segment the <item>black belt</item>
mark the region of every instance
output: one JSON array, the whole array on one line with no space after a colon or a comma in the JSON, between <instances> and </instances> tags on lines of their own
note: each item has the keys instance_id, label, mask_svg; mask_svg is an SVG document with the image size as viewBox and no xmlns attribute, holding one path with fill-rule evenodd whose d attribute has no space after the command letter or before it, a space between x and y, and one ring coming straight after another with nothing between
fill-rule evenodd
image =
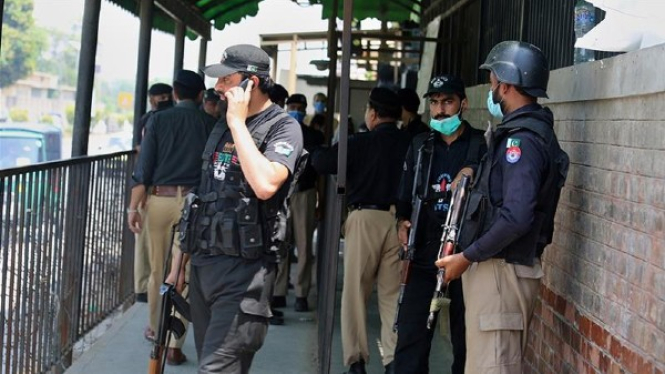
<instances>
[{"instance_id":1,"label":"black belt","mask_svg":"<svg viewBox=\"0 0 665 374\"><path fill-rule=\"evenodd\" d=\"M348 207L349 211L360 210L366 209L367 210L372 210L389 211L390 209L390 205L386 204L350 204Z\"/></svg>"}]
</instances>

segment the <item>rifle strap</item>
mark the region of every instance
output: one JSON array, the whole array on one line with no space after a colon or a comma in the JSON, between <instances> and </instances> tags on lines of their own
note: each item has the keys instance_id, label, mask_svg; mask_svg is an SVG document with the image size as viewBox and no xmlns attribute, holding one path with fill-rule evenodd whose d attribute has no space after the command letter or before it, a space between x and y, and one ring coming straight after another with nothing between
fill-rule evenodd
<instances>
[{"instance_id":1,"label":"rifle strap","mask_svg":"<svg viewBox=\"0 0 665 374\"><path fill-rule=\"evenodd\" d=\"M480 151L481 143L482 145L485 139L481 136L476 136L472 133L469 140L469 145L466 157L466 161L472 160L480 163L480 160L478 156Z\"/></svg>"},{"instance_id":2,"label":"rifle strap","mask_svg":"<svg viewBox=\"0 0 665 374\"><path fill-rule=\"evenodd\" d=\"M420 173L420 179L416 181L417 185L416 191L419 191L422 200L427 200L429 193L429 189L428 187L430 183L431 175L434 153L434 146L435 138L437 135L437 131L431 130L427 138L421 147L420 146L419 152L421 155L428 154L427 163L427 167L419 170L426 170L426 173ZM418 169L422 167L422 165L417 165ZM420 157L421 160L424 160L424 157Z\"/></svg>"}]
</instances>

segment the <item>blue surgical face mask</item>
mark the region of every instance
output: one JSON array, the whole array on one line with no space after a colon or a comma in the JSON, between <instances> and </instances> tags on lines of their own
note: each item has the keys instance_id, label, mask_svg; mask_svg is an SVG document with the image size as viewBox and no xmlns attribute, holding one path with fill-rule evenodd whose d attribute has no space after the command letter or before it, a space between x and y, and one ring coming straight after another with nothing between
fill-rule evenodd
<instances>
[{"instance_id":1,"label":"blue surgical face mask","mask_svg":"<svg viewBox=\"0 0 665 374\"><path fill-rule=\"evenodd\" d=\"M295 110L293 111L288 111L287 113L297 121L297 122L302 123L305 117L305 114L306 113Z\"/></svg>"},{"instance_id":2,"label":"blue surgical face mask","mask_svg":"<svg viewBox=\"0 0 665 374\"><path fill-rule=\"evenodd\" d=\"M326 111L326 106L324 102L320 101L314 102L314 108L316 114L324 113L325 109Z\"/></svg>"},{"instance_id":3,"label":"blue surgical face mask","mask_svg":"<svg viewBox=\"0 0 665 374\"><path fill-rule=\"evenodd\" d=\"M503 116L503 113L500 104L503 99L499 102L497 104L494 100L493 95L493 91L491 88L488 93L487 104L488 111L489 111L492 116L502 120ZM497 87L498 89L498 84Z\"/></svg>"},{"instance_id":4,"label":"blue surgical face mask","mask_svg":"<svg viewBox=\"0 0 665 374\"><path fill-rule=\"evenodd\" d=\"M437 131L444 135L449 136L453 134L458 129L462 122L460 118L459 113L449 117L441 120L433 119L435 118L430 119L430 127L436 131Z\"/></svg>"}]
</instances>

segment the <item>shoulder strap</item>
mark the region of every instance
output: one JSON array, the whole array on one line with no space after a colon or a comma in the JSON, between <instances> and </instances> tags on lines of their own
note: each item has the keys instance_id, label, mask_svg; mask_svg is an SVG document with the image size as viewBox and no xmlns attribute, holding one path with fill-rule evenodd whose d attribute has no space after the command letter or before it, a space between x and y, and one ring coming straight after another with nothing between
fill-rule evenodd
<instances>
[{"instance_id":1,"label":"shoulder strap","mask_svg":"<svg viewBox=\"0 0 665 374\"><path fill-rule=\"evenodd\" d=\"M431 130L421 146L418 152L423 155L427 155L427 158L421 156L421 160L427 164L422 165L420 176L420 180L415 181L417 184L416 191L420 191L421 199L425 200L429 192L429 187L433 161L435 137L438 135L434 130Z\"/></svg>"},{"instance_id":2,"label":"shoulder strap","mask_svg":"<svg viewBox=\"0 0 665 374\"><path fill-rule=\"evenodd\" d=\"M484 137L479 135L472 131L470 138L469 145L467 153L466 160L474 160L479 162L478 153L479 155L481 145L484 141Z\"/></svg>"},{"instance_id":3,"label":"shoulder strap","mask_svg":"<svg viewBox=\"0 0 665 374\"><path fill-rule=\"evenodd\" d=\"M203 172L207 171L208 168L211 161L211 158L217 146L224 134L228 130L228 126L224 117L222 117L215 125L208 138L202 155L203 160L202 167Z\"/></svg>"}]
</instances>

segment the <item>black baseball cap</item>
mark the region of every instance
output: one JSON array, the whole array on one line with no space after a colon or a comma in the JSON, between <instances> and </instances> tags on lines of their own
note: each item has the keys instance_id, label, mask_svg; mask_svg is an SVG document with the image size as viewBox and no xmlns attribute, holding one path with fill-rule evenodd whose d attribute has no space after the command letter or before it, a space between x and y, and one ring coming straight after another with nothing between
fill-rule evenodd
<instances>
[{"instance_id":1,"label":"black baseball cap","mask_svg":"<svg viewBox=\"0 0 665 374\"><path fill-rule=\"evenodd\" d=\"M177 83L189 88L197 90L202 91L206 89L203 79L200 75L190 70L180 70L177 74L173 84Z\"/></svg>"},{"instance_id":2,"label":"black baseball cap","mask_svg":"<svg viewBox=\"0 0 665 374\"><path fill-rule=\"evenodd\" d=\"M453 75L440 75L432 78L429 83L428 90L423 97L427 97L435 93L459 94L462 98L466 98L465 91L465 87L464 83L460 78Z\"/></svg>"},{"instance_id":3,"label":"black baseball cap","mask_svg":"<svg viewBox=\"0 0 665 374\"><path fill-rule=\"evenodd\" d=\"M301 104L307 106L307 100L305 96L301 94L292 94L286 101L286 105L294 103Z\"/></svg>"},{"instance_id":4,"label":"black baseball cap","mask_svg":"<svg viewBox=\"0 0 665 374\"><path fill-rule=\"evenodd\" d=\"M163 83L156 83L152 85L151 85L148 92L149 94L154 96L156 95L171 94L173 89L170 85Z\"/></svg>"},{"instance_id":5,"label":"black baseball cap","mask_svg":"<svg viewBox=\"0 0 665 374\"><path fill-rule=\"evenodd\" d=\"M205 75L216 78L226 76L238 72L244 72L261 76L268 76L270 72L270 60L268 54L260 48L253 45L243 44L228 47L223 53L220 63L206 66L203 70Z\"/></svg>"},{"instance_id":6,"label":"black baseball cap","mask_svg":"<svg viewBox=\"0 0 665 374\"><path fill-rule=\"evenodd\" d=\"M220 97L218 93L216 92L214 88L210 88L206 90L204 94L204 100L207 101L220 101Z\"/></svg>"}]
</instances>

